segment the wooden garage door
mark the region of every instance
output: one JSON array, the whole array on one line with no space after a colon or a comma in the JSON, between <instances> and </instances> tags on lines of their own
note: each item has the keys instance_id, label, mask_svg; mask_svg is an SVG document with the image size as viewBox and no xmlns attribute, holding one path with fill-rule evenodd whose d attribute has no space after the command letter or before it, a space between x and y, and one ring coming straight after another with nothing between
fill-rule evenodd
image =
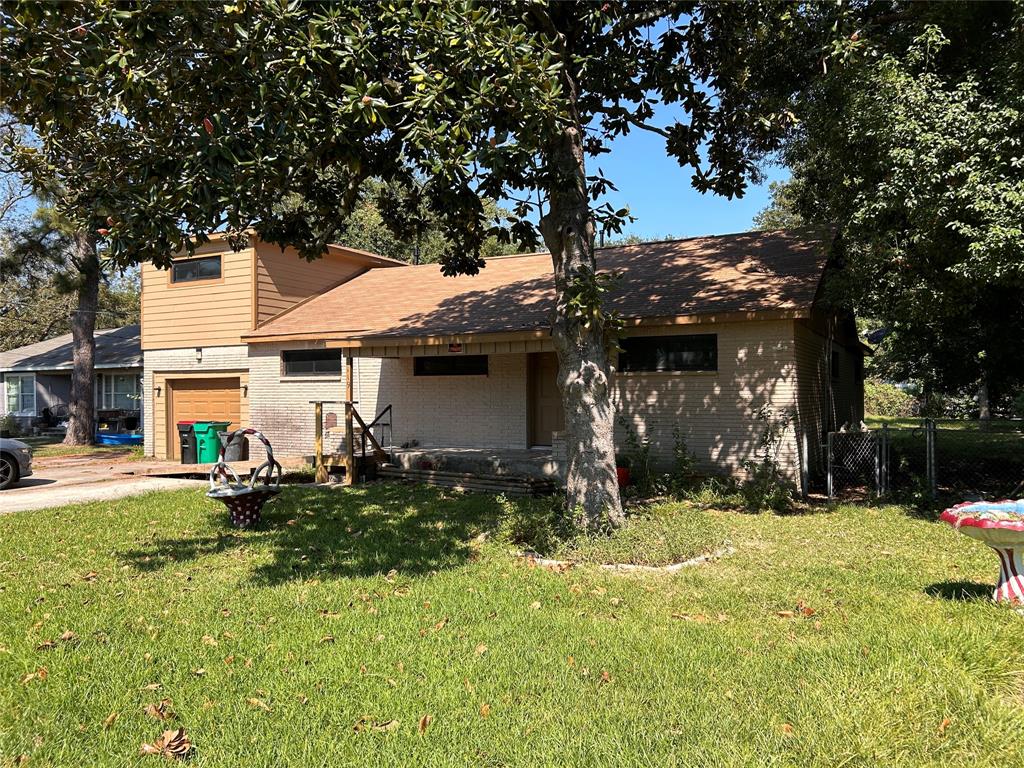
<instances>
[{"instance_id":1,"label":"wooden garage door","mask_svg":"<svg viewBox=\"0 0 1024 768\"><path fill-rule=\"evenodd\" d=\"M187 420L231 420L230 430L240 427L240 381L238 377L220 378L186 379L172 380L168 382L171 398L171 408L172 416L169 426L169 442L172 459L180 459L180 446L176 426L177 422Z\"/></svg>"}]
</instances>

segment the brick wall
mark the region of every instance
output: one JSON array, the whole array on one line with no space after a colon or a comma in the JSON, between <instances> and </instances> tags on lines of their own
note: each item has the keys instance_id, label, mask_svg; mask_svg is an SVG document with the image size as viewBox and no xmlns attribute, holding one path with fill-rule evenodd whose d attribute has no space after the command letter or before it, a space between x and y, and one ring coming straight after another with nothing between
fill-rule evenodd
<instances>
[{"instance_id":1,"label":"brick wall","mask_svg":"<svg viewBox=\"0 0 1024 768\"><path fill-rule=\"evenodd\" d=\"M314 375L288 376L284 375L281 359L282 350L317 348L314 343L291 342L278 344L250 344L248 364L250 371L250 412L253 425L265 434L272 443L275 453L284 456L313 456L315 452L315 407L310 400L328 400L341 401L345 399L344 368L339 375ZM338 403L324 406L324 424L336 423L339 427L344 425L344 405ZM338 450L343 440L343 432L338 437L329 432L325 436L325 451ZM336 437L334 445L329 444L332 436ZM360 399L357 391L354 399ZM363 412L361 403L358 408Z\"/></svg>"},{"instance_id":2,"label":"brick wall","mask_svg":"<svg viewBox=\"0 0 1024 768\"><path fill-rule=\"evenodd\" d=\"M755 458L764 425L755 418L758 408L765 403L796 413L797 381L792 320L718 324L695 329L694 333L716 332L718 336L718 372L700 372L619 374L616 381L616 407L640 437L650 441L653 464L665 470L671 466L674 446L673 428L677 426L686 440L688 449L696 454L699 469L744 475L740 465L743 460ZM790 429L778 458L795 482L799 476L799 461L795 431ZM616 423L616 444L623 447L625 434L623 427ZM678 329L672 333L689 333Z\"/></svg>"},{"instance_id":3,"label":"brick wall","mask_svg":"<svg viewBox=\"0 0 1024 768\"><path fill-rule=\"evenodd\" d=\"M395 442L399 445L414 439L426 447L468 447L527 448L527 402L526 353L490 355L488 376L414 376L412 358L378 360L379 373L369 365L370 359L356 359L357 373L357 399L361 398L360 413L369 414L389 404L393 405Z\"/></svg>"}]
</instances>

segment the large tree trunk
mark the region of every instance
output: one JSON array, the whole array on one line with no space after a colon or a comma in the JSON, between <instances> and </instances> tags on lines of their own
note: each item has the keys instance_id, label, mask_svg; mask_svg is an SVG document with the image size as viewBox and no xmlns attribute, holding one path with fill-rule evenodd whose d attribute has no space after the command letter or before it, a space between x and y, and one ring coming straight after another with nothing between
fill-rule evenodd
<instances>
[{"instance_id":1,"label":"large tree trunk","mask_svg":"<svg viewBox=\"0 0 1024 768\"><path fill-rule=\"evenodd\" d=\"M614 425L615 414L611 399L612 386L609 343L604 322L597 320L585 325L583 319L574 317L569 304L574 282L581 276L596 275L596 263L593 245L594 227L589 208L586 189L584 157L579 127L567 127L547 153L546 160L553 179L549 193L549 210L540 223L541 232L552 257L556 294L556 304L552 325L552 335L559 361L558 385L565 411L567 457L567 506L583 526L592 530L608 524L618 525L623 517L615 466Z\"/></svg>"},{"instance_id":2,"label":"large tree trunk","mask_svg":"<svg viewBox=\"0 0 1024 768\"><path fill-rule=\"evenodd\" d=\"M979 419L985 422L991 422L991 414L989 380L987 373L983 372L978 391L979 413Z\"/></svg>"},{"instance_id":3,"label":"large tree trunk","mask_svg":"<svg viewBox=\"0 0 1024 768\"><path fill-rule=\"evenodd\" d=\"M94 238L83 230L74 235L75 246L74 261L79 268L77 298L77 307L72 317L73 367L68 427L64 442L65 445L90 445L94 443L95 419L94 407L95 385L94 365L95 349L95 330L100 278L100 267Z\"/></svg>"}]
</instances>

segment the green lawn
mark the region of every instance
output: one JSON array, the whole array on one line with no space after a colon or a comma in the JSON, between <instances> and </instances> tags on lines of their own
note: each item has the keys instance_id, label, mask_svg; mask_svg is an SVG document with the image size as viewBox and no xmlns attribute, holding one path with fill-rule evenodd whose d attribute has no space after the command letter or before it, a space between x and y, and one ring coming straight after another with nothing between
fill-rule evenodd
<instances>
[{"instance_id":1,"label":"green lawn","mask_svg":"<svg viewBox=\"0 0 1024 768\"><path fill-rule=\"evenodd\" d=\"M33 456L37 458L76 456L108 455L119 460L128 461L137 461L144 458L143 448L139 446L96 445L92 446L65 446L59 437L55 438L50 436L40 437L24 437L16 438L33 447Z\"/></svg>"},{"instance_id":2,"label":"green lawn","mask_svg":"<svg viewBox=\"0 0 1024 768\"><path fill-rule=\"evenodd\" d=\"M259 531L233 532L222 508L193 490L0 517L0 763L40 766L164 764L160 757L138 757L139 746L171 726L184 726L196 746L191 766L513 766L562 765L753 766L1020 766L1024 759L1024 616L986 601L997 561L987 550L948 528L898 508L842 507L801 516L748 515L663 507L639 525L657 528L576 550L597 561L611 551L631 558L632 542L665 540L665 552L698 551L728 538L735 555L672 575L615 575L589 565L555 573L510 556L506 540L478 535L494 529L502 504L493 497L380 484L349 490L286 488ZM142 710L165 699L177 718L161 723Z\"/></svg>"}]
</instances>

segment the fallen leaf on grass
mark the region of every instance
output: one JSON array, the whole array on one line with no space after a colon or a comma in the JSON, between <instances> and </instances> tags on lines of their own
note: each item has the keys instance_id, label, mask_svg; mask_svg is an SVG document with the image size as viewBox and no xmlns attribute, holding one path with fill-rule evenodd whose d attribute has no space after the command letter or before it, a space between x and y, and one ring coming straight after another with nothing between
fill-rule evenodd
<instances>
[{"instance_id":1,"label":"fallen leaf on grass","mask_svg":"<svg viewBox=\"0 0 1024 768\"><path fill-rule=\"evenodd\" d=\"M320 640L320 644L331 644L335 642L335 639L333 635L324 635Z\"/></svg>"},{"instance_id":2,"label":"fallen leaf on grass","mask_svg":"<svg viewBox=\"0 0 1024 768\"><path fill-rule=\"evenodd\" d=\"M433 628L434 631L437 632L444 628L448 622L448 617L445 617L435 624Z\"/></svg>"},{"instance_id":3,"label":"fallen leaf on grass","mask_svg":"<svg viewBox=\"0 0 1024 768\"><path fill-rule=\"evenodd\" d=\"M701 613L697 614L672 613L670 618L704 624L708 622L708 617L704 614Z\"/></svg>"},{"instance_id":4,"label":"fallen leaf on grass","mask_svg":"<svg viewBox=\"0 0 1024 768\"><path fill-rule=\"evenodd\" d=\"M784 723L781 727L782 734L786 737L794 737L795 733L794 727L788 723Z\"/></svg>"},{"instance_id":5,"label":"fallen leaf on grass","mask_svg":"<svg viewBox=\"0 0 1024 768\"><path fill-rule=\"evenodd\" d=\"M260 699L252 697L246 700L249 705L254 708L264 711L268 712L272 711L271 707L265 702Z\"/></svg>"},{"instance_id":6,"label":"fallen leaf on grass","mask_svg":"<svg viewBox=\"0 0 1024 768\"><path fill-rule=\"evenodd\" d=\"M164 731L162 735L151 744L143 743L140 748L140 755L162 755L170 759L184 759L188 757L192 749L192 745L183 728Z\"/></svg>"},{"instance_id":7,"label":"fallen leaf on grass","mask_svg":"<svg viewBox=\"0 0 1024 768\"><path fill-rule=\"evenodd\" d=\"M481 643L476 646L475 650L475 654L479 656L483 655L487 652L488 648L486 644Z\"/></svg>"},{"instance_id":8,"label":"fallen leaf on grass","mask_svg":"<svg viewBox=\"0 0 1024 768\"><path fill-rule=\"evenodd\" d=\"M484 703L480 708L479 712L480 712L481 717L485 718L489 717L490 712L491 708L490 704Z\"/></svg>"},{"instance_id":9,"label":"fallen leaf on grass","mask_svg":"<svg viewBox=\"0 0 1024 768\"><path fill-rule=\"evenodd\" d=\"M107 730L112 726L119 716L117 712L113 712L105 718L102 723L103 730Z\"/></svg>"},{"instance_id":10,"label":"fallen leaf on grass","mask_svg":"<svg viewBox=\"0 0 1024 768\"><path fill-rule=\"evenodd\" d=\"M780 618L787 619L796 618L796 612L789 610L784 610L776 612L776 616Z\"/></svg>"},{"instance_id":11,"label":"fallen leaf on grass","mask_svg":"<svg viewBox=\"0 0 1024 768\"><path fill-rule=\"evenodd\" d=\"M172 701L169 699L163 699L157 703L151 703L145 706L143 710L146 715L160 721L164 721L176 718L176 713L171 709Z\"/></svg>"},{"instance_id":12,"label":"fallen leaf on grass","mask_svg":"<svg viewBox=\"0 0 1024 768\"><path fill-rule=\"evenodd\" d=\"M938 728L938 735L943 736L948 728L952 723L951 719L947 717L942 720Z\"/></svg>"},{"instance_id":13,"label":"fallen leaf on grass","mask_svg":"<svg viewBox=\"0 0 1024 768\"><path fill-rule=\"evenodd\" d=\"M353 727L353 732L358 733L372 731L384 732L397 730L400 725L400 721L396 720L391 720L380 722L374 720L368 716L363 716L357 720Z\"/></svg>"},{"instance_id":14,"label":"fallen leaf on grass","mask_svg":"<svg viewBox=\"0 0 1024 768\"><path fill-rule=\"evenodd\" d=\"M205 668L200 668L192 670L192 674L197 677L203 677L206 673Z\"/></svg>"},{"instance_id":15,"label":"fallen leaf on grass","mask_svg":"<svg viewBox=\"0 0 1024 768\"><path fill-rule=\"evenodd\" d=\"M89 571L81 577L83 581L90 582L88 583L94 582L97 578L99 574L95 571Z\"/></svg>"},{"instance_id":16,"label":"fallen leaf on grass","mask_svg":"<svg viewBox=\"0 0 1024 768\"><path fill-rule=\"evenodd\" d=\"M153 691L158 690L162 688L162 684L156 682L146 685L139 690L146 691Z\"/></svg>"},{"instance_id":17,"label":"fallen leaf on grass","mask_svg":"<svg viewBox=\"0 0 1024 768\"><path fill-rule=\"evenodd\" d=\"M601 672L601 676L599 684L604 684L611 683L613 678L608 671L604 670Z\"/></svg>"},{"instance_id":18,"label":"fallen leaf on grass","mask_svg":"<svg viewBox=\"0 0 1024 768\"><path fill-rule=\"evenodd\" d=\"M46 640L38 645L35 650L40 651L49 650L56 647L56 643L52 640Z\"/></svg>"},{"instance_id":19,"label":"fallen leaf on grass","mask_svg":"<svg viewBox=\"0 0 1024 768\"><path fill-rule=\"evenodd\" d=\"M33 672L26 673L20 680L21 684L26 684L34 680L44 681L48 676L48 669L45 667L39 667Z\"/></svg>"},{"instance_id":20,"label":"fallen leaf on grass","mask_svg":"<svg viewBox=\"0 0 1024 768\"><path fill-rule=\"evenodd\" d=\"M60 640L64 642L72 642L77 641L78 637L76 633L70 630L65 630L60 636Z\"/></svg>"},{"instance_id":21,"label":"fallen leaf on grass","mask_svg":"<svg viewBox=\"0 0 1024 768\"><path fill-rule=\"evenodd\" d=\"M217 646L218 642L213 636L209 635L202 635L202 643L209 646Z\"/></svg>"},{"instance_id":22,"label":"fallen leaf on grass","mask_svg":"<svg viewBox=\"0 0 1024 768\"><path fill-rule=\"evenodd\" d=\"M422 736L426 731L434 718L430 715L425 713L420 719L418 723L418 734Z\"/></svg>"},{"instance_id":23,"label":"fallen leaf on grass","mask_svg":"<svg viewBox=\"0 0 1024 768\"><path fill-rule=\"evenodd\" d=\"M540 601L533 601L535 602L531 603L530 608L534 610L538 610L540 609L542 605Z\"/></svg>"}]
</instances>

